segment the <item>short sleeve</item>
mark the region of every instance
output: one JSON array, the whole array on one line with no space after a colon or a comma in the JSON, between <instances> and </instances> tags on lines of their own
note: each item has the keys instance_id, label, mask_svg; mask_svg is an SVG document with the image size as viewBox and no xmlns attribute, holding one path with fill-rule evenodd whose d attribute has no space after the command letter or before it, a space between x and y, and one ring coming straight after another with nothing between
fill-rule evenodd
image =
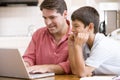
<instances>
[{"instance_id":1,"label":"short sleeve","mask_svg":"<svg viewBox=\"0 0 120 80\"><path fill-rule=\"evenodd\" d=\"M91 66L97 68L101 65L106 61L109 59L111 59L109 58L113 56L112 55L109 49L106 48L108 47L101 45L98 46L97 45L95 49L91 51L90 56L86 59L85 63L86 61L86 65Z\"/></svg>"}]
</instances>

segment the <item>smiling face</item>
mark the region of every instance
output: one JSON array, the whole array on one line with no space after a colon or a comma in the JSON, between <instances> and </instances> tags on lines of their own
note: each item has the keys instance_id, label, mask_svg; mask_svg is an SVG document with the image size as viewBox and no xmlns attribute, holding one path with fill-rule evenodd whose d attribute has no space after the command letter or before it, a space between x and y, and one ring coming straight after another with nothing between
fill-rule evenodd
<instances>
[{"instance_id":1,"label":"smiling face","mask_svg":"<svg viewBox=\"0 0 120 80\"><path fill-rule=\"evenodd\" d=\"M79 33L88 33L89 31L89 26L86 26L85 28L85 26L81 21L75 20L73 21L72 22L72 32L76 35Z\"/></svg>"},{"instance_id":2,"label":"smiling face","mask_svg":"<svg viewBox=\"0 0 120 80\"><path fill-rule=\"evenodd\" d=\"M54 34L62 32L65 26L66 22L66 11L63 12L63 15L61 15L61 14L56 11L58 10L55 10L43 9L42 12L45 23L46 24L48 29L51 34Z\"/></svg>"}]
</instances>

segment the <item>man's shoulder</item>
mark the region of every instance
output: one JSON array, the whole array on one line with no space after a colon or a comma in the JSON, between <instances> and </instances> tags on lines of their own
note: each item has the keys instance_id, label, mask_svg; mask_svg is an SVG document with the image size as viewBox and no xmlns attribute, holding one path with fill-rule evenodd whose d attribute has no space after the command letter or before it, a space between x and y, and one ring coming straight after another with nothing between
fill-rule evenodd
<instances>
[{"instance_id":1,"label":"man's shoulder","mask_svg":"<svg viewBox=\"0 0 120 80\"><path fill-rule=\"evenodd\" d=\"M43 27L38 29L34 32L33 36L35 37L36 35L36 37L41 36L46 33L48 32L48 31L46 27Z\"/></svg>"},{"instance_id":2,"label":"man's shoulder","mask_svg":"<svg viewBox=\"0 0 120 80\"><path fill-rule=\"evenodd\" d=\"M47 30L47 28L46 27L42 27L38 29L37 28L36 32L43 32Z\"/></svg>"},{"instance_id":3,"label":"man's shoulder","mask_svg":"<svg viewBox=\"0 0 120 80\"><path fill-rule=\"evenodd\" d=\"M37 29L35 32L35 34L38 34L43 33L47 31L48 31L46 27L44 27Z\"/></svg>"}]
</instances>

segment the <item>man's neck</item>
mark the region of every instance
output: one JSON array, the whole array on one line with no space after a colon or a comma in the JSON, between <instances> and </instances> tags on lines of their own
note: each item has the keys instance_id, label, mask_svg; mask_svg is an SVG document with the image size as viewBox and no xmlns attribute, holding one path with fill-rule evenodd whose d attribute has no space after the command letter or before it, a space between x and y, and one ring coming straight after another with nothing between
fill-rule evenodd
<instances>
[{"instance_id":1,"label":"man's neck","mask_svg":"<svg viewBox=\"0 0 120 80\"><path fill-rule=\"evenodd\" d=\"M60 43L59 42L62 38L64 36L67 34L69 26L68 25L67 23L62 30L62 31L54 35L54 36L56 43Z\"/></svg>"}]
</instances>

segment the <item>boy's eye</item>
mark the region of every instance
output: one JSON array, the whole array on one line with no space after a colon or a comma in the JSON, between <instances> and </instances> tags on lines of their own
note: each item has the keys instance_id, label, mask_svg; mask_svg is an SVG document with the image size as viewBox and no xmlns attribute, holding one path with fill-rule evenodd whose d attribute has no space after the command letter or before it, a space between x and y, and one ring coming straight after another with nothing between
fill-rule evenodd
<instances>
[{"instance_id":1,"label":"boy's eye","mask_svg":"<svg viewBox=\"0 0 120 80\"><path fill-rule=\"evenodd\" d=\"M79 26L74 26L77 27Z\"/></svg>"},{"instance_id":2,"label":"boy's eye","mask_svg":"<svg viewBox=\"0 0 120 80\"><path fill-rule=\"evenodd\" d=\"M77 28L78 27L80 26L73 26Z\"/></svg>"}]
</instances>

